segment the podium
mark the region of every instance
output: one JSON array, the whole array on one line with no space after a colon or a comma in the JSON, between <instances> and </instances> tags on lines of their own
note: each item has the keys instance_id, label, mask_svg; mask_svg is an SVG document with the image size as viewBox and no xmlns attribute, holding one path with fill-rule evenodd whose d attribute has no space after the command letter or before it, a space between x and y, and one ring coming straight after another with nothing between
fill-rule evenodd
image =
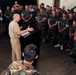
<instances>
[{"instance_id":1,"label":"podium","mask_svg":"<svg viewBox=\"0 0 76 75\"><path fill-rule=\"evenodd\" d=\"M36 51L39 57L40 51L40 43L41 31L37 26L33 25L34 26L30 26L34 28L34 31L32 32L30 32L26 34L21 36L20 38L21 48L21 52L23 52L24 48L29 44L33 44L37 46L37 51Z\"/></svg>"}]
</instances>

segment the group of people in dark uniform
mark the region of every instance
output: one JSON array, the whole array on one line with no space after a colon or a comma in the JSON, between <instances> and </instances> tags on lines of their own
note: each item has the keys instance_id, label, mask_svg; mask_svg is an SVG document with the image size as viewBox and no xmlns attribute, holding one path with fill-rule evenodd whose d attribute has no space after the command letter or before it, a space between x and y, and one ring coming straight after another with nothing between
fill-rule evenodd
<instances>
[{"instance_id":1,"label":"group of people in dark uniform","mask_svg":"<svg viewBox=\"0 0 76 75\"><path fill-rule=\"evenodd\" d=\"M8 34L8 29L9 21L10 23L13 19L13 15L15 14L19 14L21 18L20 22L19 23L20 27L22 27L26 29L27 28L29 27L27 26L34 25L35 25L40 28L41 32L41 42L50 42L52 46L56 47L60 47L60 50L66 50L66 51L70 50L69 56L70 55L72 57L76 58L76 12L73 12L75 11L69 9L65 10L65 6L64 6L61 8L56 8L54 5L53 7L48 5L47 4L45 8L44 5L44 3L41 3L39 9L38 6L34 5L25 5L25 8L17 3L17 1L15 1L15 5L14 3L13 7L11 7L11 11L9 6L7 6L5 12L4 10L4 14L1 13L3 12L1 10L0 13L0 17L1 15L0 21L2 21L3 20L2 15L3 15L4 15L4 18L6 27L6 31ZM40 75L38 74L33 74L36 75Z\"/></svg>"},{"instance_id":2,"label":"group of people in dark uniform","mask_svg":"<svg viewBox=\"0 0 76 75\"><path fill-rule=\"evenodd\" d=\"M65 10L65 6L64 6L61 8L56 8L54 5L53 7L48 5L47 4L45 8L44 5L44 3L41 3L39 9L38 6L34 5L25 5L25 8L22 7L24 6L19 5L16 1L14 5L13 6L12 8L11 6L11 11L9 6L7 6L7 8L4 13L5 21L7 29L8 29L9 22L12 21L13 17L13 14L17 13L18 14L21 16L21 22L20 20L19 25L25 28L29 27L27 26L33 24L37 26L41 29L41 41L44 42L51 42L51 45L55 47L60 47L60 50L66 50L70 49L70 53L71 51L70 55L72 55L73 54L75 58L76 56L76 52L75 47L76 45L74 37L76 37L75 35L76 29L76 12L73 12L75 11L69 9Z\"/></svg>"}]
</instances>

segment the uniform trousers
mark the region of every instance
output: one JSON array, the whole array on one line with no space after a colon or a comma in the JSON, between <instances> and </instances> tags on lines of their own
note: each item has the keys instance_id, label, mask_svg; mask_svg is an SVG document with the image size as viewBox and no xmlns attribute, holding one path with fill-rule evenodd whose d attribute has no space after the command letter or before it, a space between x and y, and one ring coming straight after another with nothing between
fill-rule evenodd
<instances>
[{"instance_id":1,"label":"uniform trousers","mask_svg":"<svg viewBox=\"0 0 76 75\"><path fill-rule=\"evenodd\" d=\"M21 49L20 40L18 39L10 39L11 43L12 51L12 62L15 61L20 61L21 59Z\"/></svg>"}]
</instances>

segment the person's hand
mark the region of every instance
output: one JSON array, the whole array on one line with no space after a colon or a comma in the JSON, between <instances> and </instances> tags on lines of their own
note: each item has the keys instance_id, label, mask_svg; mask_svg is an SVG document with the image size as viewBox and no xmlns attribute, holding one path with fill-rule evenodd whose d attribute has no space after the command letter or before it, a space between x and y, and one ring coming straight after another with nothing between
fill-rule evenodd
<instances>
[{"instance_id":1,"label":"person's hand","mask_svg":"<svg viewBox=\"0 0 76 75\"><path fill-rule=\"evenodd\" d=\"M7 16L5 17L9 18L9 16Z\"/></svg>"},{"instance_id":2,"label":"person's hand","mask_svg":"<svg viewBox=\"0 0 76 75\"><path fill-rule=\"evenodd\" d=\"M76 40L76 36L74 36L74 40Z\"/></svg>"},{"instance_id":3,"label":"person's hand","mask_svg":"<svg viewBox=\"0 0 76 75\"><path fill-rule=\"evenodd\" d=\"M35 30L31 27L32 28L28 27L27 30L28 31L32 31Z\"/></svg>"},{"instance_id":4,"label":"person's hand","mask_svg":"<svg viewBox=\"0 0 76 75\"><path fill-rule=\"evenodd\" d=\"M24 27L20 26L20 30L21 29Z\"/></svg>"},{"instance_id":5,"label":"person's hand","mask_svg":"<svg viewBox=\"0 0 76 75\"><path fill-rule=\"evenodd\" d=\"M76 31L74 35L74 40L76 40Z\"/></svg>"},{"instance_id":6,"label":"person's hand","mask_svg":"<svg viewBox=\"0 0 76 75\"><path fill-rule=\"evenodd\" d=\"M38 20L38 23L40 23L42 22Z\"/></svg>"},{"instance_id":7,"label":"person's hand","mask_svg":"<svg viewBox=\"0 0 76 75\"><path fill-rule=\"evenodd\" d=\"M73 36L69 35L70 38Z\"/></svg>"},{"instance_id":8,"label":"person's hand","mask_svg":"<svg viewBox=\"0 0 76 75\"><path fill-rule=\"evenodd\" d=\"M48 27L52 29L52 26L50 26Z\"/></svg>"},{"instance_id":9,"label":"person's hand","mask_svg":"<svg viewBox=\"0 0 76 75\"><path fill-rule=\"evenodd\" d=\"M61 31L63 30L59 30L59 33L63 32Z\"/></svg>"},{"instance_id":10,"label":"person's hand","mask_svg":"<svg viewBox=\"0 0 76 75\"><path fill-rule=\"evenodd\" d=\"M25 20L25 22L28 22L28 20Z\"/></svg>"}]
</instances>

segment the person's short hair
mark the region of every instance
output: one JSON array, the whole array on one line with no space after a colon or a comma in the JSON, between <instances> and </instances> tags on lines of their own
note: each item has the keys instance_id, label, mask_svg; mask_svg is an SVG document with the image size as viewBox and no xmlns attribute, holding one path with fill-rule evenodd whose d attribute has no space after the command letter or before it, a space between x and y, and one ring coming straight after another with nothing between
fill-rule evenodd
<instances>
[{"instance_id":1,"label":"person's short hair","mask_svg":"<svg viewBox=\"0 0 76 75\"><path fill-rule=\"evenodd\" d=\"M44 6L44 3L39 4L42 5Z\"/></svg>"},{"instance_id":2,"label":"person's short hair","mask_svg":"<svg viewBox=\"0 0 76 75\"><path fill-rule=\"evenodd\" d=\"M14 19L18 16L20 16L20 15L16 13L13 15L13 19Z\"/></svg>"},{"instance_id":3,"label":"person's short hair","mask_svg":"<svg viewBox=\"0 0 76 75\"><path fill-rule=\"evenodd\" d=\"M33 61L34 60L36 56L36 52L37 48L34 44L31 44L27 45L24 49L24 59L29 62Z\"/></svg>"},{"instance_id":4,"label":"person's short hair","mask_svg":"<svg viewBox=\"0 0 76 75\"><path fill-rule=\"evenodd\" d=\"M72 20L76 22L76 19Z\"/></svg>"},{"instance_id":5,"label":"person's short hair","mask_svg":"<svg viewBox=\"0 0 76 75\"><path fill-rule=\"evenodd\" d=\"M67 12L65 11L61 12L66 15L67 15Z\"/></svg>"}]
</instances>

